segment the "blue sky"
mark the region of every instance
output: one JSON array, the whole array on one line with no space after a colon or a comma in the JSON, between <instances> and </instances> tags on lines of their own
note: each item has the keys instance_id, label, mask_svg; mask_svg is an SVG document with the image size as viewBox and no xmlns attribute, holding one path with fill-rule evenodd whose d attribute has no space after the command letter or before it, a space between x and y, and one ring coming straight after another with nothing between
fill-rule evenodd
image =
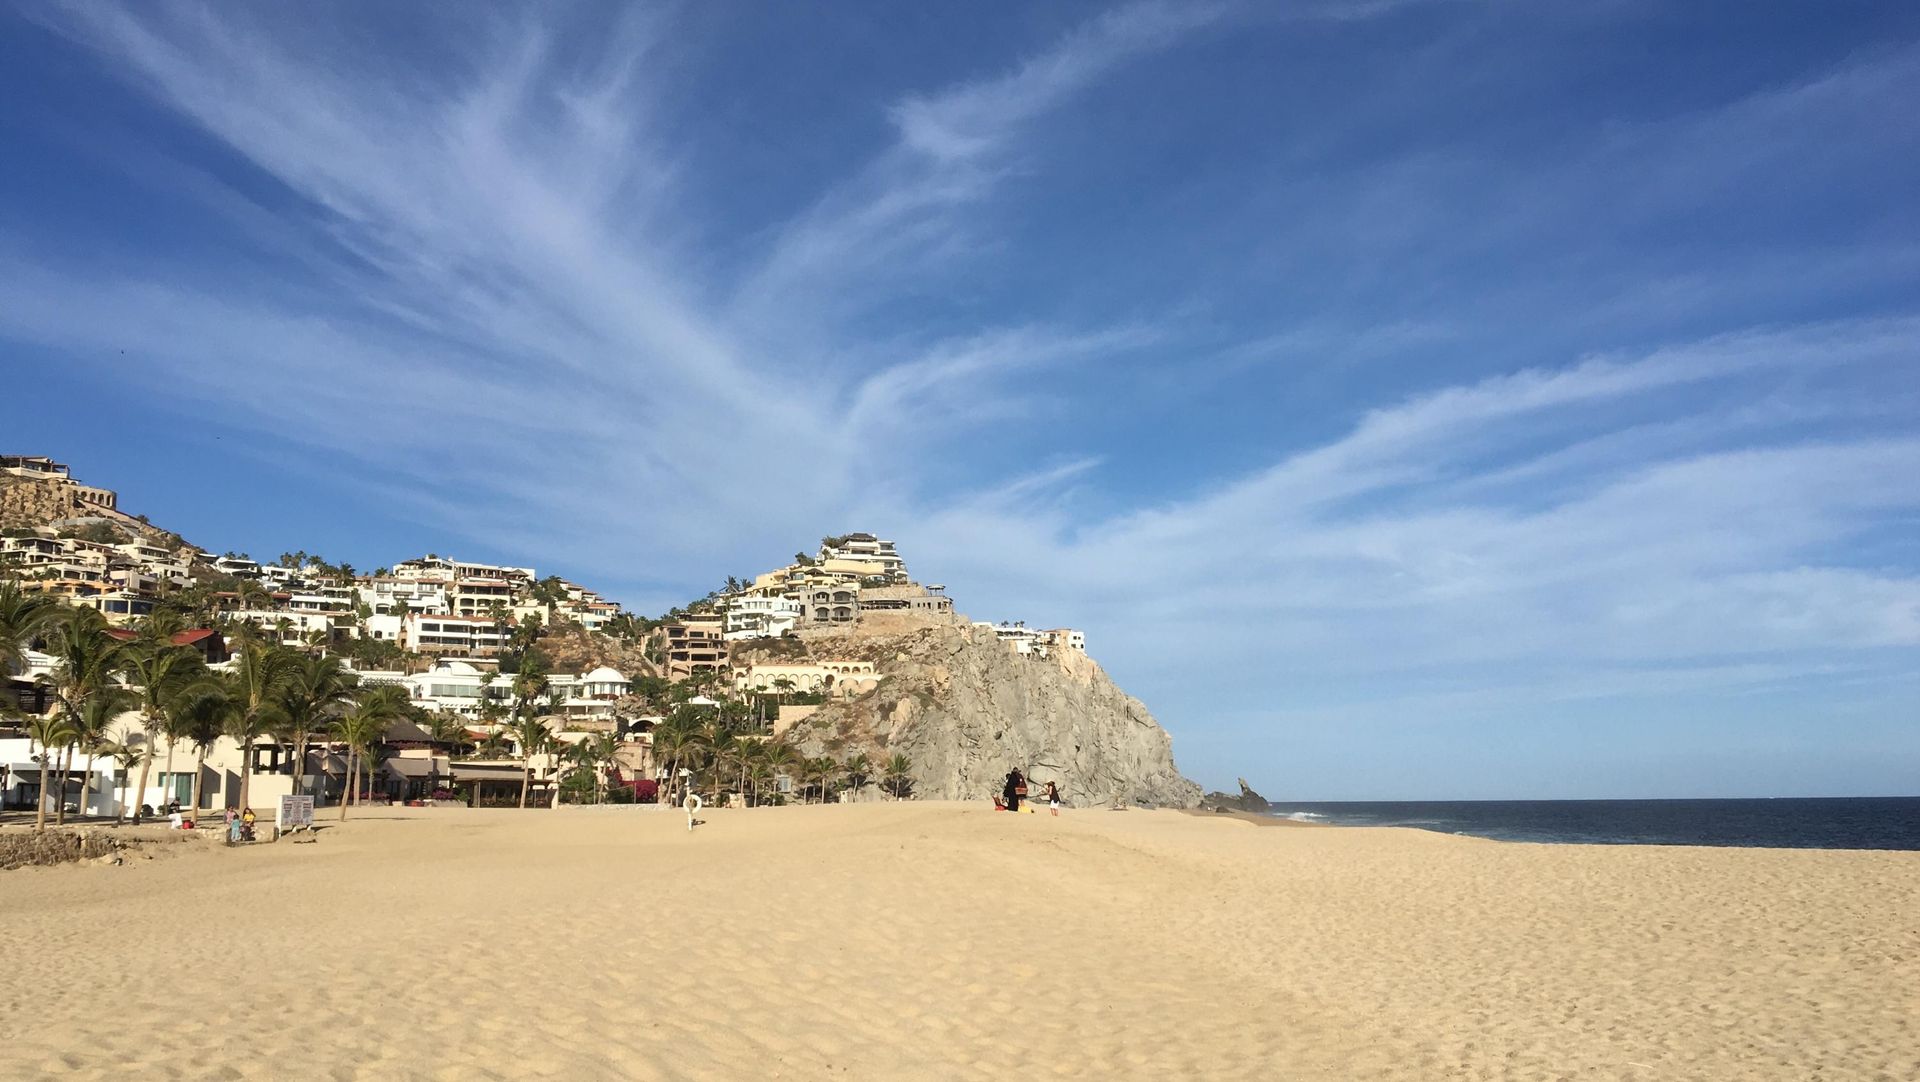
<instances>
[{"instance_id":1,"label":"blue sky","mask_svg":"<svg viewBox=\"0 0 1920 1082\"><path fill-rule=\"evenodd\" d=\"M1173 731L1181 766L1211 785L1242 776L1288 799L1853 794L1920 792L1920 155L1920 10L1908 4L1378 3L955 5L16 5L0 13L0 363L10 393L0 445L53 454L201 545L268 556L299 547L368 568L431 550L540 566L654 612L849 528L879 531L974 617L1086 628L1094 654Z\"/></svg>"}]
</instances>

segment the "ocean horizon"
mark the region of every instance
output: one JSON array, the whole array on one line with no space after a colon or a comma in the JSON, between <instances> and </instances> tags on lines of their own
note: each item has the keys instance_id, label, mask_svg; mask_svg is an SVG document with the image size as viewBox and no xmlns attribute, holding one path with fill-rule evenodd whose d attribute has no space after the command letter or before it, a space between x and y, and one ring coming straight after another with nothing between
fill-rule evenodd
<instances>
[{"instance_id":1,"label":"ocean horizon","mask_svg":"<svg viewBox=\"0 0 1920 1082\"><path fill-rule=\"evenodd\" d=\"M1785 797L1781 798L1715 798L1341 802L1270 802L1270 814L1283 818L1341 826L1399 826L1506 841L1565 844L1648 845L1920 851L1920 797Z\"/></svg>"}]
</instances>

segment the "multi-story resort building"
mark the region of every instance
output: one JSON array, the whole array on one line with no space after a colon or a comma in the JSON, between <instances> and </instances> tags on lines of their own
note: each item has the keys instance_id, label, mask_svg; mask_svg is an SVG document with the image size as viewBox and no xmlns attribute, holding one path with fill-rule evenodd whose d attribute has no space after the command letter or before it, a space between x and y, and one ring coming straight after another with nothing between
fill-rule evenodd
<instances>
[{"instance_id":1,"label":"multi-story resort building","mask_svg":"<svg viewBox=\"0 0 1920 1082\"><path fill-rule=\"evenodd\" d=\"M454 614L412 614L404 618L399 631L399 641L403 648L422 653L474 657L488 657L498 655L512 631L503 628L492 617Z\"/></svg>"},{"instance_id":2,"label":"multi-story resort building","mask_svg":"<svg viewBox=\"0 0 1920 1082\"><path fill-rule=\"evenodd\" d=\"M665 656L669 679L683 679L698 672L717 671L725 667L728 657L728 648L724 633L723 617L715 615L688 615L679 622L666 625L664 629L666 637Z\"/></svg>"},{"instance_id":3,"label":"multi-story resort building","mask_svg":"<svg viewBox=\"0 0 1920 1082\"><path fill-rule=\"evenodd\" d=\"M461 578L453 581L450 591L451 607L455 614L471 616L489 613L497 607L511 607L523 587L518 580L495 578Z\"/></svg>"},{"instance_id":4,"label":"multi-story resort building","mask_svg":"<svg viewBox=\"0 0 1920 1082\"><path fill-rule=\"evenodd\" d=\"M369 577L356 583L354 588L357 602L366 606L376 615L390 615L402 612L444 613L450 611L448 583L442 580L414 577Z\"/></svg>"},{"instance_id":5,"label":"multi-story resort building","mask_svg":"<svg viewBox=\"0 0 1920 1082\"><path fill-rule=\"evenodd\" d=\"M1004 622L997 624L987 621L974 621L973 626L990 630L1015 653L1025 656L1048 657L1059 651L1086 652L1085 634L1078 630L1065 628L1045 630L1027 628L1023 622Z\"/></svg>"},{"instance_id":6,"label":"multi-story resort building","mask_svg":"<svg viewBox=\"0 0 1920 1082\"><path fill-rule=\"evenodd\" d=\"M890 582L905 582L908 577L904 560L897 554L894 542L880 539L869 533L854 533L835 538L825 539L819 552L819 560L824 566L838 562L860 565L870 576L884 579Z\"/></svg>"},{"instance_id":7,"label":"multi-story resort building","mask_svg":"<svg viewBox=\"0 0 1920 1082\"><path fill-rule=\"evenodd\" d=\"M730 641L764 637L778 637L798 627L804 619L805 604L798 599L778 596L739 594L726 600L724 638Z\"/></svg>"},{"instance_id":8,"label":"multi-story resort building","mask_svg":"<svg viewBox=\"0 0 1920 1082\"><path fill-rule=\"evenodd\" d=\"M423 557L398 563L392 569L395 576L426 578L449 582L461 580L486 579L531 583L537 578L535 568L522 568L464 562L429 554Z\"/></svg>"}]
</instances>

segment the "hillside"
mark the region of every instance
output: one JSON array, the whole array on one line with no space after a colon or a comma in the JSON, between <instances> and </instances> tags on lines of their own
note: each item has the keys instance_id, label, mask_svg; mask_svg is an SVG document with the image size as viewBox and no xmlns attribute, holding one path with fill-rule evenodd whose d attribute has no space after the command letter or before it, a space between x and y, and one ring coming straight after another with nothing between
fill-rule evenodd
<instances>
[{"instance_id":1,"label":"hillside","mask_svg":"<svg viewBox=\"0 0 1920 1082\"><path fill-rule=\"evenodd\" d=\"M988 630L967 626L932 626L897 634L850 633L808 638L814 656L873 661L884 677L877 690L854 700L829 704L794 728L792 737L805 753L844 757L864 751L878 760L899 752L911 758L918 796L933 799L984 799L997 791L1009 767L1025 767L1036 781L1056 780L1071 803L1082 806L1120 801L1189 808L1199 801L1201 788L1180 775L1173 762L1170 737L1139 701L1119 690L1090 656L1064 650L1047 659L1014 654Z\"/></svg>"},{"instance_id":2,"label":"hillside","mask_svg":"<svg viewBox=\"0 0 1920 1082\"><path fill-rule=\"evenodd\" d=\"M116 509L84 501L78 496L85 488L62 479L27 477L0 472L0 529L33 529L50 527L96 534L91 539L112 543L135 540L143 540L170 549L177 549L186 544L179 535L152 525L142 516L132 516Z\"/></svg>"}]
</instances>

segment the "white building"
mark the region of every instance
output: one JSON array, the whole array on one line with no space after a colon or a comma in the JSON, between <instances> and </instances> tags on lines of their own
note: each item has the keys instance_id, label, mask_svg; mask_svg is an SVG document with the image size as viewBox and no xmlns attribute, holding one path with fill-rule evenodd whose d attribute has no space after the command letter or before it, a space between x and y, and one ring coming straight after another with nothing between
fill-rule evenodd
<instances>
[{"instance_id":1,"label":"white building","mask_svg":"<svg viewBox=\"0 0 1920 1082\"><path fill-rule=\"evenodd\" d=\"M502 629L491 617L466 615L442 615L410 614L403 620L400 633L403 648L425 653L488 656L499 654L512 628Z\"/></svg>"},{"instance_id":2,"label":"white building","mask_svg":"<svg viewBox=\"0 0 1920 1082\"><path fill-rule=\"evenodd\" d=\"M360 674L364 685L397 684L408 689L410 699L422 708L474 718L480 717L487 700L509 709L515 699L512 675L484 670L463 660L442 659L426 672L411 675L387 671L368 671ZM626 675L604 666L580 677L572 674L549 674L545 691L534 707L540 714L553 713L576 718L613 718L617 700L628 693L631 685Z\"/></svg>"},{"instance_id":3,"label":"white building","mask_svg":"<svg viewBox=\"0 0 1920 1082\"><path fill-rule=\"evenodd\" d=\"M216 572L234 577L257 578L261 577L261 567L257 562L244 557L222 556L213 560L213 566Z\"/></svg>"},{"instance_id":4,"label":"white building","mask_svg":"<svg viewBox=\"0 0 1920 1082\"><path fill-rule=\"evenodd\" d=\"M412 577L434 579L445 582L467 579L480 579L509 580L530 583L537 577L534 568L509 567L466 562L431 555L397 564L392 569L395 577Z\"/></svg>"},{"instance_id":5,"label":"white building","mask_svg":"<svg viewBox=\"0 0 1920 1082\"><path fill-rule=\"evenodd\" d=\"M232 619L253 624L264 632L274 634L283 627L285 633L277 636L281 643L302 642L317 634L331 638L335 624L344 614L324 611L293 611L278 609L248 609L229 613Z\"/></svg>"},{"instance_id":6,"label":"white building","mask_svg":"<svg viewBox=\"0 0 1920 1082\"><path fill-rule=\"evenodd\" d=\"M1074 629L1062 628L1049 630L1047 634L1051 636L1050 645L1083 653L1086 653L1086 640L1084 632Z\"/></svg>"},{"instance_id":7,"label":"white building","mask_svg":"<svg viewBox=\"0 0 1920 1082\"><path fill-rule=\"evenodd\" d=\"M1004 622L997 624L987 621L974 621L974 627L990 629L1001 642L1021 656L1048 657L1053 644L1053 632L1026 628L1023 622ZM1080 641L1084 650L1084 637Z\"/></svg>"},{"instance_id":8,"label":"white building","mask_svg":"<svg viewBox=\"0 0 1920 1082\"><path fill-rule=\"evenodd\" d=\"M412 577L385 577L361 580L354 588L357 601L381 615L397 613L403 606L410 612L444 614L451 612L447 582L436 579Z\"/></svg>"},{"instance_id":9,"label":"white building","mask_svg":"<svg viewBox=\"0 0 1920 1082\"><path fill-rule=\"evenodd\" d=\"M730 641L763 637L778 637L797 628L804 619L805 605L799 598L757 595L735 595L726 600L724 638Z\"/></svg>"}]
</instances>

